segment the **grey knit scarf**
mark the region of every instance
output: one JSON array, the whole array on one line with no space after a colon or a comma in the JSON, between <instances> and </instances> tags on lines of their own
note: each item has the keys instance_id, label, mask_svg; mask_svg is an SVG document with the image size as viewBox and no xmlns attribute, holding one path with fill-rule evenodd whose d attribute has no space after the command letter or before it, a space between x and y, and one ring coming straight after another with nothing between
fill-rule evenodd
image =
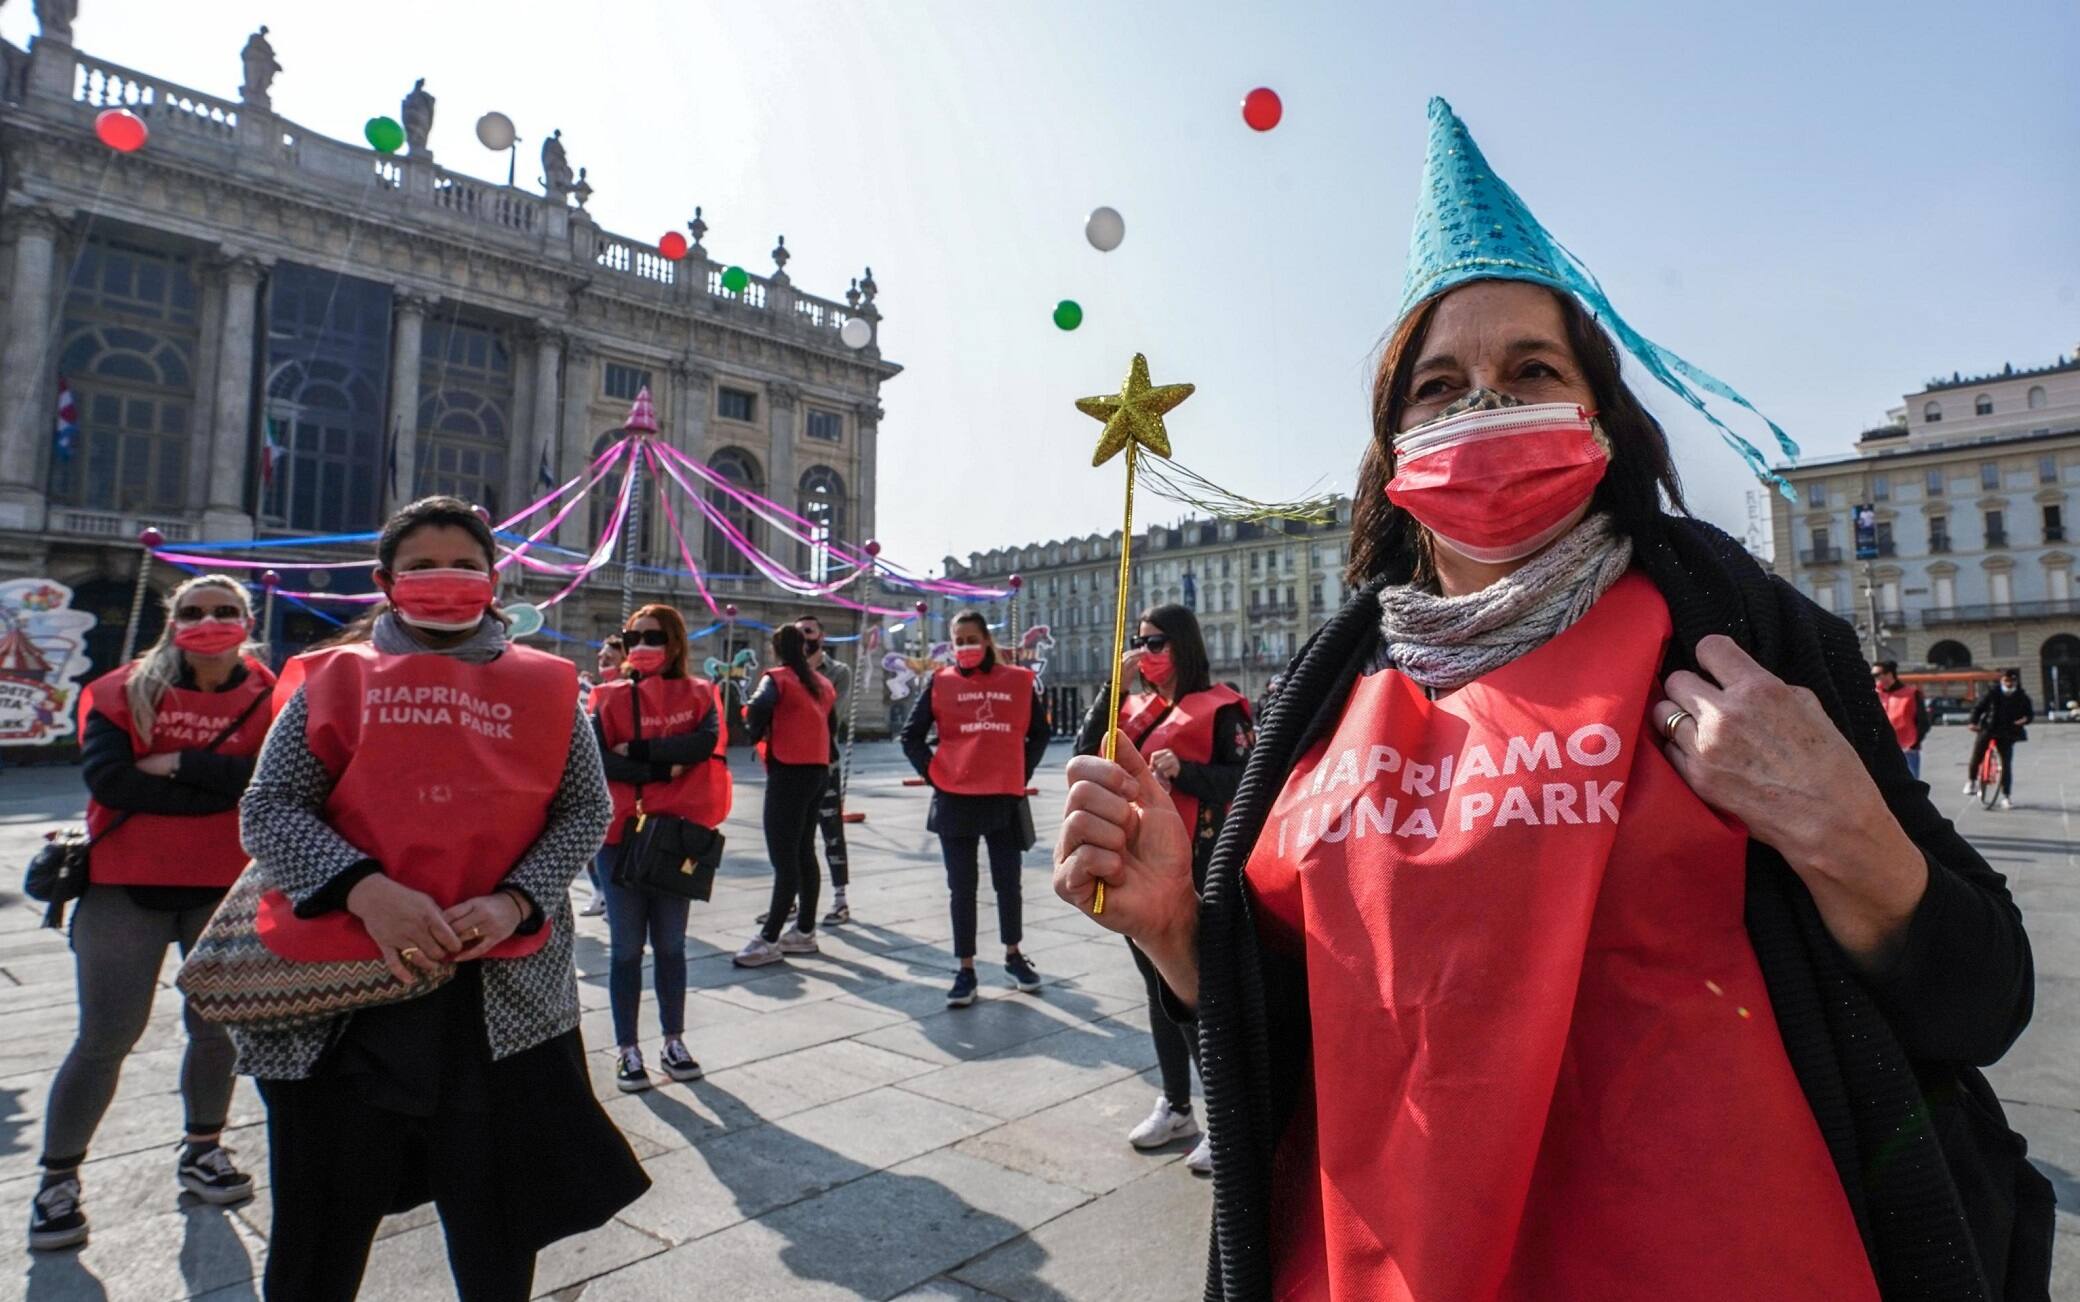
<instances>
[{"instance_id":1,"label":"grey knit scarf","mask_svg":"<svg viewBox=\"0 0 2080 1302\"><path fill-rule=\"evenodd\" d=\"M387 655L429 654L444 655L469 663L487 663L502 654L507 644L506 627L499 619L487 616L466 639L454 646L437 649L429 647L419 641L406 629L393 611L385 611L374 622L370 639L376 650Z\"/></svg>"},{"instance_id":2,"label":"grey knit scarf","mask_svg":"<svg viewBox=\"0 0 2080 1302\"><path fill-rule=\"evenodd\" d=\"M1385 661L1433 692L1454 690L1538 647L1578 620L1629 568L1632 549L1631 540L1614 534L1607 514L1587 517L1516 571L1479 591L1457 597L1442 596L1408 584L1381 589L1383 650Z\"/></svg>"}]
</instances>

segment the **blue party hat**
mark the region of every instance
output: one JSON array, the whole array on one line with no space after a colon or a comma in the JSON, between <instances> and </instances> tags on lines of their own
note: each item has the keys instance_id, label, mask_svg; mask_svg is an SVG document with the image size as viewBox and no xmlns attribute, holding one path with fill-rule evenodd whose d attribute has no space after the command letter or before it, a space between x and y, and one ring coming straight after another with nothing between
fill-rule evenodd
<instances>
[{"instance_id":1,"label":"blue party hat","mask_svg":"<svg viewBox=\"0 0 2080 1302\"><path fill-rule=\"evenodd\" d=\"M1761 452L1708 408L1703 393L1725 398L1761 417L1761 413L1733 388L1641 335L1614 309L1594 275L1541 224L1515 192L1494 173L1464 125L1445 100L1434 96L1427 105L1430 124L1426 159L1411 238L1399 318L1444 291L1472 280L1511 279L1541 284L1574 295L1655 378L1705 416L1760 477L1791 498L1790 487L1769 468ZM1763 417L1786 458L1797 458L1799 447L1775 422Z\"/></svg>"}]
</instances>

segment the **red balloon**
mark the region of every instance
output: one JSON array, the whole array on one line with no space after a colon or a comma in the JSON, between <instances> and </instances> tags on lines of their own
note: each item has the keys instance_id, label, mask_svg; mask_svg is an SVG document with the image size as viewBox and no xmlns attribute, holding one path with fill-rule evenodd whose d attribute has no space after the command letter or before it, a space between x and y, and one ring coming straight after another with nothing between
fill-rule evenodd
<instances>
[{"instance_id":1,"label":"red balloon","mask_svg":"<svg viewBox=\"0 0 2080 1302\"><path fill-rule=\"evenodd\" d=\"M727 603L724 608L725 616L729 619L735 619L738 614L738 607L733 603Z\"/></svg>"},{"instance_id":2,"label":"red balloon","mask_svg":"<svg viewBox=\"0 0 2080 1302\"><path fill-rule=\"evenodd\" d=\"M120 153L134 153L147 142L149 131L144 121L128 108L109 108L97 114L95 126L97 136L103 144Z\"/></svg>"},{"instance_id":3,"label":"red balloon","mask_svg":"<svg viewBox=\"0 0 2080 1302\"><path fill-rule=\"evenodd\" d=\"M1269 88L1261 87L1249 91L1242 102L1242 113L1247 126L1259 132L1266 132L1276 127L1282 119L1283 111L1282 102L1278 94Z\"/></svg>"},{"instance_id":4,"label":"red balloon","mask_svg":"<svg viewBox=\"0 0 2080 1302\"><path fill-rule=\"evenodd\" d=\"M686 256L689 246L685 236L676 231L669 231L660 239L658 247L660 254L668 261L677 262Z\"/></svg>"},{"instance_id":5,"label":"red balloon","mask_svg":"<svg viewBox=\"0 0 2080 1302\"><path fill-rule=\"evenodd\" d=\"M881 544L876 539L868 539L863 545L862 549L868 557L878 557L881 550Z\"/></svg>"}]
</instances>

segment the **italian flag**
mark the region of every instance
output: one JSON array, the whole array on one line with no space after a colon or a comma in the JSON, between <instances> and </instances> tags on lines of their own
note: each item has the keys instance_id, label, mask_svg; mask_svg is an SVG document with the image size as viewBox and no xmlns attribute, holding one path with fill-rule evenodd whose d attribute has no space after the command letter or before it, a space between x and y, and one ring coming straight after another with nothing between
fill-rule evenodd
<instances>
[{"instance_id":1,"label":"italian flag","mask_svg":"<svg viewBox=\"0 0 2080 1302\"><path fill-rule=\"evenodd\" d=\"M271 488L275 480L278 463L287 453L287 448L277 439L275 419L269 418L265 423L264 431L263 456L260 468L261 483L264 488Z\"/></svg>"}]
</instances>

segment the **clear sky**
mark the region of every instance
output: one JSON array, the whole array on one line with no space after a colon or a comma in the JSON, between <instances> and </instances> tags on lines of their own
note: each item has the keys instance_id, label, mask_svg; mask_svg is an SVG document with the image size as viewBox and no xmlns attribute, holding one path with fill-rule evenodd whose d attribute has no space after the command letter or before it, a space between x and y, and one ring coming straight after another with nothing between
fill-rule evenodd
<instances>
[{"instance_id":1,"label":"clear sky","mask_svg":"<svg viewBox=\"0 0 2080 1302\"><path fill-rule=\"evenodd\" d=\"M1179 460L1239 490L1265 496L1349 486L1365 438L1368 368L1397 301L1430 94L1450 98L1498 171L1594 271L1634 326L1740 388L1816 455L1838 453L1931 375L2047 362L2080 344L2080 11L2067 0L1986 4L1761 0L1739 5L1591 0L1576 4L1233 3L1226 0L869 0L538 3L80 0L80 48L208 92L236 96L244 37L264 20L284 68L273 89L278 113L349 140L424 75L439 104L432 144L441 163L502 180L504 165L474 142L473 119L496 106L520 126L523 183L536 176L539 139L555 126L598 190L591 208L610 231L651 240L705 208L711 254L766 273L775 234L786 233L797 287L834 299L867 263L881 286L884 351L908 370L884 388L878 530L891 555L922 570L950 554L1117 527L1118 467L1088 468L1098 426L1072 409L1074 397L1116 389L1132 352L1148 353L1157 383L1189 379L1200 392L1170 419ZM1751 481L1731 451L1655 392L1696 509L1741 533ZM1287 118L1267 136L1243 126L1237 103L1256 84L1279 90ZM1125 214L1125 245L1105 256L1084 244L1083 216L1103 203ZM19 43L33 28L29 3L0 8L0 28ZM1058 298L1082 302L1086 324L1064 335L1049 320Z\"/></svg>"}]
</instances>

